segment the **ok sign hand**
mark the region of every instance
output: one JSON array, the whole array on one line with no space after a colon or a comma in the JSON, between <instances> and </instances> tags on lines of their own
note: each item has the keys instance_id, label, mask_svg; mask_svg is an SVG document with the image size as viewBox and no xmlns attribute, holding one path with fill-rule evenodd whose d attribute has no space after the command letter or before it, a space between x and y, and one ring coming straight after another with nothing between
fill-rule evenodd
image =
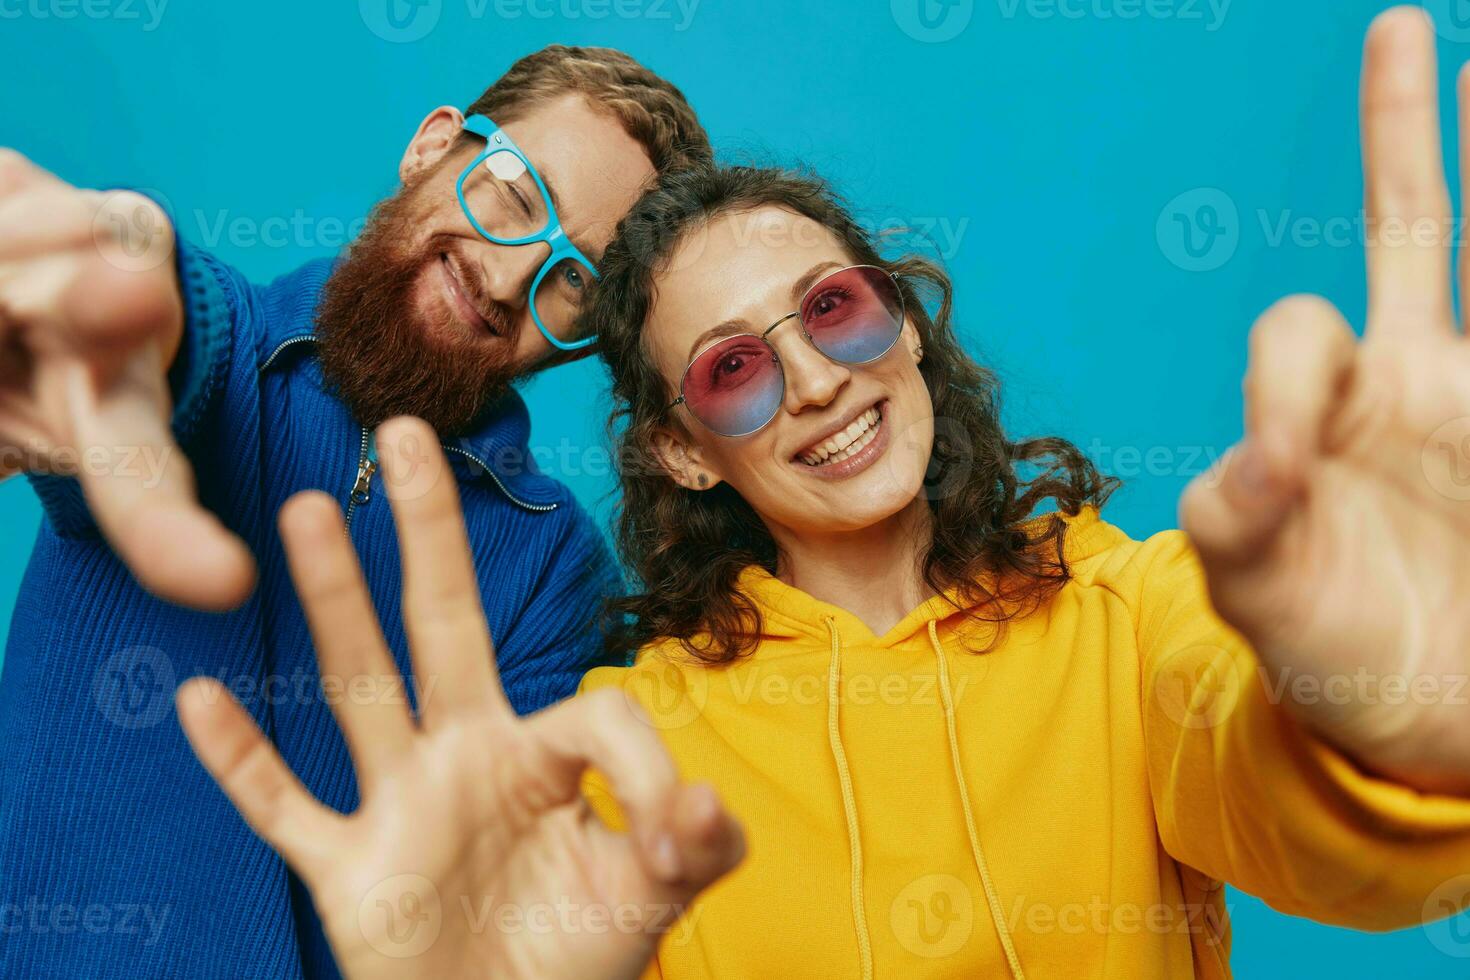
<instances>
[{"instance_id":1,"label":"ok sign hand","mask_svg":"<svg viewBox=\"0 0 1470 980\"><path fill-rule=\"evenodd\" d=\"M346 817L312 799L239 705L215 681L196 677L178 693L179 717L197 754L252 827L287 860L309 887L344 975L353 980L490 976L536 980L637 977L679 912L703 889L735 866L743 856L743 835L708 786L683 786L653 729L619 692L574 699L523 720L514 714L499 683L452 475L428 425L403 418L385 423L377 441L399 535L404 577L403 609L421 701L417 719L403 705L359 697L333 700L359 777L362 805ZM335 502L319 493L294 497L282 511L281 527L293 578L312 627L323 677L398 679ZM630 834L614 833L593 816L579 794L581 776L590 765L607 775L629 820ZM427 458L402 451L411 446L431 447ZM553 928L525 927L539 913Z\"/></svg>"}]
</instances>

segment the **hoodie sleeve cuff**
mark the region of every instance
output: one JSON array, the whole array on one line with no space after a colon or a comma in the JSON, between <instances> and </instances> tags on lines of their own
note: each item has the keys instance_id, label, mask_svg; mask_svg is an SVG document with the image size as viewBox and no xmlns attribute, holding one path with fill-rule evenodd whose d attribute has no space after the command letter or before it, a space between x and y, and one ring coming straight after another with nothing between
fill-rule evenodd
<instances>
[{"instance_id":1,"label":"hoodie sleeve cuff","mask_svg":"<svg viewBox=\"0 0 1470 980\"><path fill-rule=\"evenodd\" d=\"M1463 840L1470 836L1470 799L1447 795L1424 793L1396 782L1367 773L1331 745L1304 731L1300 736L1305 743L1307 755L1335 792L1357 812L1365 822L1376 828L1385 836L1406 839L1420 839L1458 836Z\"/></svg>"}]
</instances>

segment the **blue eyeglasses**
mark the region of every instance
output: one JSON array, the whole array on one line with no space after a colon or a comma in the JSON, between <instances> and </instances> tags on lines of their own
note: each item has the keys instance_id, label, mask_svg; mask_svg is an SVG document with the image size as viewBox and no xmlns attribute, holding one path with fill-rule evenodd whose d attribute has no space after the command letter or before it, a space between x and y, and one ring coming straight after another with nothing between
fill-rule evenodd
<instances>
[{"instance_id":1,"label":"blue eyeglasses","mask_svg":"<svg viewBox=\"0 0 1470 980\"><path fill-rule=\"evenodd\" d=\"M463 129L486 139L486 148L462 171L455 188L462 209L475 230L490 242L511 247L546 242L551 252L533 280L530 293L532 317L537 327L551 345L565 351L581 349L595 342L596 337L575 338L575 329L585 291L599 276L594 266L566 235L547 188L528 158L495 123L483 114L466 117Z\"/></svg>"}]
</instances>

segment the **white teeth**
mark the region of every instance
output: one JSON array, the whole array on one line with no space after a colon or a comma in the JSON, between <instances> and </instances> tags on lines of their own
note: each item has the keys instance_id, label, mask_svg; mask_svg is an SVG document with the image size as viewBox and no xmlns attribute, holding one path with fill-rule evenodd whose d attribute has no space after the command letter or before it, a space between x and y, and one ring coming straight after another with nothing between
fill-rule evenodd
<instances>
[{"instance_id":1,"label":"white teeth","mask_svg":"<svg viewBox=\"0 0 1470 980\"><path fill-rule=\"evenodd\" d=\"M873 407L856 419L847 427L818 446L799 456L806 465L815 466L847 459L864 449L876 435L877 424L882 420L877 408Z\"/></svg>"}]
</instances>

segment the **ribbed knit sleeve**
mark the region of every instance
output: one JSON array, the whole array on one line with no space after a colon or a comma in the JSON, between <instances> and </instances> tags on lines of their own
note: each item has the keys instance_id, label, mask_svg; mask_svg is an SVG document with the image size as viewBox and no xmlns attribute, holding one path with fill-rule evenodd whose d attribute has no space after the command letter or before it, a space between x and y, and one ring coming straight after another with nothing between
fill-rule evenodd
<instances>
[{"instance_id":1,"label":"ribbed knit sleeve","mask_svg":"<svg viewBox=\"0 0 1470 980\"><path fill-rule=\"evenodd\" d=\"M172 427L174 438L188 455L194 456L193 439L208 408L218 396L226 376L232 354L234 314L224 286L224 277L215 260L181 240L176 248L175 263L186 318L180 348L168 375L173 405ZM77 478L30 473L29 478L51 524L62 536L79 537L95 534L97 530Z\"/></svg>"},{"instance_id":2,"label":"ribbed knit sleeve","mask_svg":"<svg viewBox=\"0 0 1470 980\"><path fill-rule=\"evenodd\" d=\"M568 499L558 507L563 524L553 544L546 569L527 606L509 637L496 638L498 664L508 698L519 713L526 714L574 695L583 675L591 668L612 662L602 653L602 636L597 624L606 600L623 585L606 543L589 516L575 501Z\"/></svg>"},{"instance_id":3,"label":"ribbed knit sleeve","mask_svg":"<svg viewBox=\"0 0 1470 980\"><path fill-rule=\"evenodd\" d=\"M180 349L170 372L170 386L174 404L172 426L175 437L188 453L202 419L218 398L228 372L233 347L235 313L224 286L226 278L215 259L185 242L179 242L177 265L179 281L185 308L185 329Z\"/></svg>"}]
</instances>

